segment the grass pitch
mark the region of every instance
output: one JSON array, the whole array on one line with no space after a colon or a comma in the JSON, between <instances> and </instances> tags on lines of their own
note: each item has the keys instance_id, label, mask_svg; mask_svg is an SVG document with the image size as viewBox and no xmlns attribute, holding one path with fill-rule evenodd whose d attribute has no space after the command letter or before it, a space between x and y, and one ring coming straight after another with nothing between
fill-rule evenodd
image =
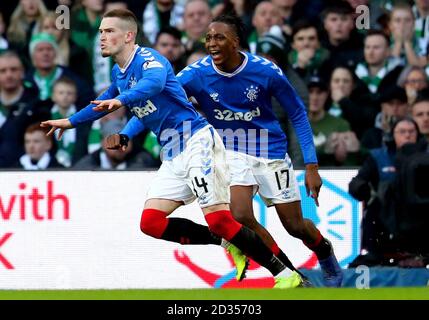
<instances>
[{"instance_id":1,"label":"grass pitch","mask_svg":"<svg viewBox=\"0 0 429 320\"><path fill-rule=\"evenodd\" d=\"M289 290L273 289L178 289L160 290L156 289L150 290L0 290L0 300L323 300L429 300L429 287L407 288L379 288L365 289L343 288L302 288Z\"/></svg>"}]
</instances>

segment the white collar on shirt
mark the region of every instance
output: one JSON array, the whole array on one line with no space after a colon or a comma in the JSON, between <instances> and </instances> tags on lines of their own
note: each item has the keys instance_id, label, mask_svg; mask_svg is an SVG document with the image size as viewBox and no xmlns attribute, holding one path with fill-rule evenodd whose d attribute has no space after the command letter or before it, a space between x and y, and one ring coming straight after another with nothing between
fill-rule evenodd
<instances>
[{"instance_id":1,"label":"white collar on shirt","mask_svg":"<svg viewBox=\"0 0 429 320\"><path fill-rule=\"evenodd\" d=\"M131 62L133 59L139 46L136 44L133 51L132 52L129 57L124 67L125 68L119 68L121 72L121 73L125 73L127 69L131 63Z\"/></svg>"},{"instance_id":2,"label":"white collar on shirt","mask_svg":"<svg viewBox=\"0 0 429 320\"><path fill-rule=\"evenodd\" d=\"M228 77L232 77L239 73L244 69L247 64L248 60L248 55L243 52L240 51L240 53L244 56L244 60L241 64L234 72L230 73L224 72L218 69L212 59L212 65L214 69L218 74Z\"/></svg>"}]
</instances>

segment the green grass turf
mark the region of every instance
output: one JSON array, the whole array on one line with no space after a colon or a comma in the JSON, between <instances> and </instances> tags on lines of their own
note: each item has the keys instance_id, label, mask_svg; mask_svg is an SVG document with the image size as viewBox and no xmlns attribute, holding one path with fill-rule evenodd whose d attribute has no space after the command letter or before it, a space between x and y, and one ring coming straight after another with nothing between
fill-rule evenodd
<instances>
[{"instance_id":1,"label":"green grass turf","mask_svg":"<svg viewBox=\"0 0 429 320\"><path fill-rule=\"evenodd\" d=\"M282 300L286 299L311 300L317 300L321 299L325 300L370 300L374 299L379 300L387 299L389 300L404 299L429 300L429 287L420 287L418 288L379 288L365 289L361 290L352 288L313 288L285 290L277 289L198 289L178 290L174 289L166 290L0 290L0 300L70 300L123 300L208 300Z\"/></svg>"}]
</instances>

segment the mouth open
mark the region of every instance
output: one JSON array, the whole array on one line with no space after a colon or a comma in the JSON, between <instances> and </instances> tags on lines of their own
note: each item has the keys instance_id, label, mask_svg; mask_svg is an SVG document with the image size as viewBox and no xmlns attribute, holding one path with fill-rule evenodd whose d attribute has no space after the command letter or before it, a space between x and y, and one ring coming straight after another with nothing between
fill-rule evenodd
<instances>
[{"instance_id":1,"label":"mouth open","mask_svg":"<svg viewBox=\"0 0 429 320\"><path fill-rule=\"evenodd\" d=\"M221 55L220 51L218 51L212 50L214 51L210 51L210 55L211 55L213 59L216 59L220 57Z\"/></svg>"}]
</instances>

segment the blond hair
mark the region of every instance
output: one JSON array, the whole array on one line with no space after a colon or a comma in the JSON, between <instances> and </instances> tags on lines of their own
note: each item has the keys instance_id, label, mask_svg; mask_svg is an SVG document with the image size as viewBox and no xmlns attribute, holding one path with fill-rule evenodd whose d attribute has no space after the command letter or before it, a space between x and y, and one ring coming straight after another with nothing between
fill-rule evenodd
<instances>
[{"instance_id":1,"label":"blond hair","mask_svg":"<svg viewBox=\"0 0 429 320\"><path fill-rule=\"evenodd\" d=\"M7 36L9 41L11 42L24 44L28 42L27 36L27 32L30 27L30 22L26 21L25 13L20 2L12 14L9 26L7 32ZM46 6L44 4L42 0L38 0L38 15L36 19L36 24L33 30L33 34L39 32L39 30L42 18L47 12Z\"/></svg>"}]
</instances>

